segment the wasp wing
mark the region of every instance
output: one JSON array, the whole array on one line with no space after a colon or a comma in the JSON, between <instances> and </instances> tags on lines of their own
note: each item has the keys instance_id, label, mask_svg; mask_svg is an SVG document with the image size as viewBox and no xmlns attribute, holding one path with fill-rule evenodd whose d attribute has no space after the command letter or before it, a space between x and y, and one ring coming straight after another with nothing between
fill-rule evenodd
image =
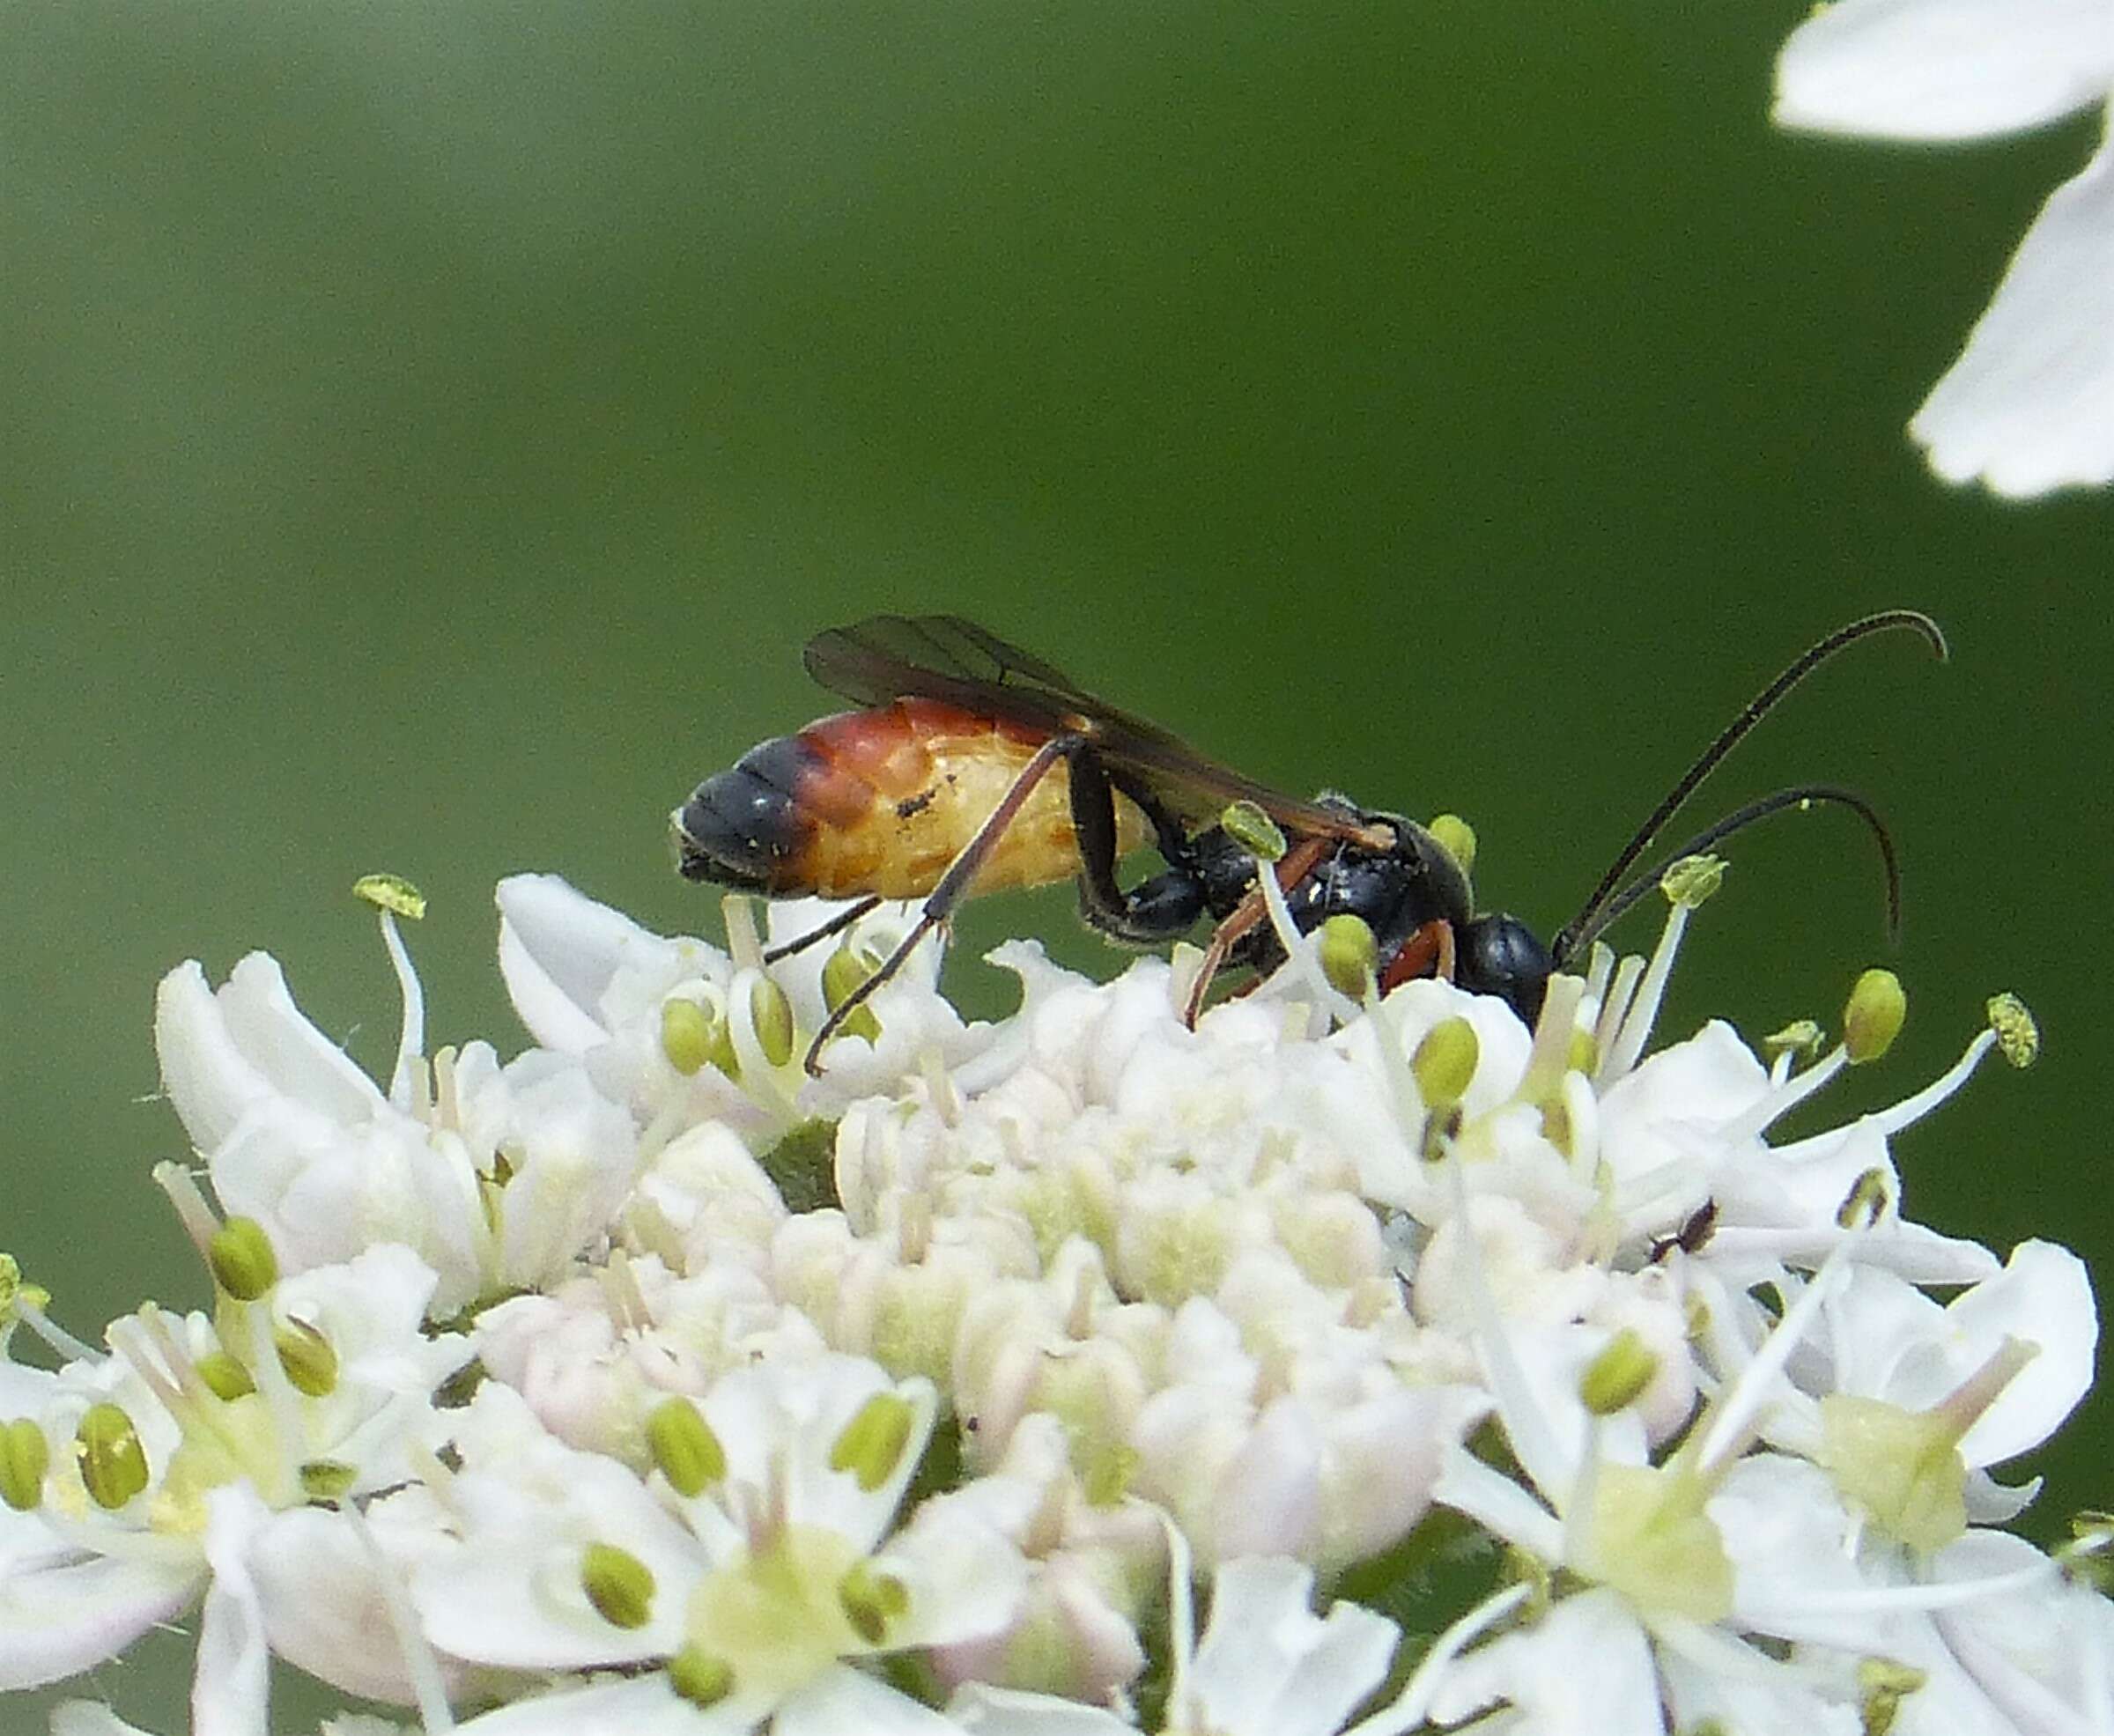
<instances>
[{"instance_id":1,"label":"wasp wing","mask_svg":"<svg viewBox=\"0 0 2114 1736\"><path fill-rule=\"evenodd\" d=\"M1252 801L1288 829L1307 835L1354 836L1364 830L1353 815L1282 794L1201 755L1172 734L1089 692L1053 666L960 616L882 616L817 634L804 648L804 666L818 683L862 706L880 706L906 697L933 698L1050 734L1077 733L1088 737L1104 761L1117 771L1131 771L1164 802L1190 821L1204 819L1231 801Z\"/></svg>"}]
</instances>

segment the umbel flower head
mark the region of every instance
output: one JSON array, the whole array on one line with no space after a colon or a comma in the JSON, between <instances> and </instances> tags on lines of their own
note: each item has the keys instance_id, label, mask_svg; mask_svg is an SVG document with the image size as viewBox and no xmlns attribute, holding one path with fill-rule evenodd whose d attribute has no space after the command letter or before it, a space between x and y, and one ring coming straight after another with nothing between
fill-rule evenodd
<instances>
[{"instance_id":1,"label":"umbel flower head","mask_svg":"<svg viewBox=\"0 0 2114 1736\"><path fill-rule=\"evenodd\" d=\"M1290 962L1268 983L1184 1024L1194 960L1143 958L1108 982L1061 971L1024 940L992 955L1021 985L1009 1017L971 1023L939 992L936 948L873 997L807 1075L809 1037L909 921L886 906L845 929L831 954L767 965L751 909L733 905L727 946L654 934L548 875L500 885L500 964L534 1045L505 1062L484 1043L428 1050L400 884L372 886L404 1003L392 1076L371 1082L300 1014L277 963L255 955L218 987L188 964L163 982L154 1037L196 1163L158 1170L213 1294L208 1310L140 1309L85 1343L10 1268L0 1390L0 1688L25 1688L90 1671L152 1626L199 1615L191 1728L201 1736L264 1736L274 1658L387 1710L335 1721L336 1732L985 1732L987 1736L1382 1736L1439 1725L1510 1732L2114 1730L2114 1616L2092 1584L2106 1525L2052 1556L2007 1530L2036 1493L2002 1468L2048 1437L2089 1387L2097 1320L2082 1264L2049 1241L1997 1254L1908 1217L1896 1147L1995 1051L2030 1060L2031 1020L2006 995L1949 1071L1880 1111L1783 1141L1771 1129L1850 1067L1881 1067L1907 1003L1887 972L1859 979L1831 1043L1811 1021L1755 1048L1720 1020L1667 1044L1653 1030L1683 929L1718 875L1690 864L1655 954L1554 978L1538 1024L1437 979L1378 994L1356 934L1283 935ZM63 1736L129 1730L109 1707L79 1698L54 1720ZM813 926L813 907L772 912L780 933Z\"/></svg>"}]
</instances>

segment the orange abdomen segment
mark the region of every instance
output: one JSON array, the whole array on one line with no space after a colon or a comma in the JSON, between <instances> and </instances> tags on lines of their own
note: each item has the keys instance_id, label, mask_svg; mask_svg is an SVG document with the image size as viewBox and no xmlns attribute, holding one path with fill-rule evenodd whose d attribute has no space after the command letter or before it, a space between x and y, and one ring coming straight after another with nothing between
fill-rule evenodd
<instances>
[{"instance_id":1,"label":"orange abdomen segment","mask_svg":"<svg viewBox=\"0 0 2114 1736\"><path fill-rule=\"evenodd\" d=\"M1046 737L933 699L905 699L885 707L829 717L809 726L794 738L805 750L795 804L811 823L791 864L805 890L826 897L913 898L927 895L1001 800ZM1068 771L1061 762L1047 772L994 848L972 886L975 892L1039 885L1073 876L1079 869L1078 846L1070 813ZM1148 824L1134 802L1116 794L1118 853L1127 853L1146 841Z\"/></svg>"}]
</instances>

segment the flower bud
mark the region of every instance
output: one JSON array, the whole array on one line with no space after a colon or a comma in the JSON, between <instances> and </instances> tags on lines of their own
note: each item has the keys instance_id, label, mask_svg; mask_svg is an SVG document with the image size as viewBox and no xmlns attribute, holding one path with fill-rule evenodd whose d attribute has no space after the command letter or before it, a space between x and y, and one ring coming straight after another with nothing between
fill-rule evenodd
<instances>
[{"instance_id":1,"label":"flower bud","mask_svg":"<svg viewBox=\"0 0 2114 1736\"><path fill-rule=\"evenodd\" d=\"M646 1425L647 1440L654 1463L677 1494L686 1498L695 1496L719 1481L727 1473L727 1460L722 1444L696 1405L687 1398L677 1394L662 1401L648 1415Z\"/></svg>"},{"instance_id":2,"label":"flower bud","mask_svg":"<svg viewBox=\"0 0 2114 1736\"><path fill-rule=\"evenodd\" d=\"M15 1418L0 1426L0 1498L14 1511L30 1511L40 1503L49 1460L49 1445L41 1427L27 1418Z\"/></svg>"},{"instance_id":3,"label":"flower bud","mask_svg":"<svg viewBox=\"0 0 2114 1736\"><path fill-rule=\"evenodd\" d=\"M116 1511L145 1489L150 1474L144 1446L128 1415L116 1405L105 1401L90 1406L77 1428L74 1451L82 1481L92 1501L107 1511Z\"/></svg>"},{"instance_id":4,"label":"flower bud","mask_svg":"<svg viewBox=\"0 0 2114 1736\"><path fill-rule=\"evenodd\" d=\"M1876 968L1866 971L1854 986L1845 1009L1844 1042L1852 1064L1860 1064L1881 1058L1891 1046L1905 1021L1906 996L1898 978L1890 971Z\"/></svg>"},{"instance_id":5,"label":"flower bud","mask_svg":"<svg viewBox=\"0 0 2114 1736\"><path fill-rule=\"evenodd\" d=\"M615 1545L595 1540L587 1545L582 1554L580 1577L583 1592L592 1607L614 1627L631 1630L643 1626L650 1620L656 1581L650 1569L638 1556Z\"/></svg>"},{"instance_id":6,"label":"flower bud","mask_svg":"<svg viewBox=\"0 0 2114 1736\"><path fill-rule=\"evenodd\" d=\"M225 1222L212 1236L207 1248L208 1263L217 1283L228 1296L239 1302L254 1302L267 1293L277 1281L278 1270L275 1252L264 1227L254 1218L236 1215Z\"/></svg>"}]
</instances>

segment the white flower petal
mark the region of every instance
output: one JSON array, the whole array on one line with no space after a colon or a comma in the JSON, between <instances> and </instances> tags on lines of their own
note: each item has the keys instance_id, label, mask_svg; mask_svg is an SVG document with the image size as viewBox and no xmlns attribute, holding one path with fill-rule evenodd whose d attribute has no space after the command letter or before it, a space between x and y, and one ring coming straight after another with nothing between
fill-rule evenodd
<instances>
[{"instance_id":1,"label":"white flower petal","mask_svg":"<svg viewBox=\"0 0 2114 1736\"><path fill-rule=\"evenodd\" d=\"M1950 482L1979 478L1999 494L2024 498L2066 486L2114 482L2114 144L2050 197L2019 248L1992 303L1977 324L1961 357L1938 384L1910 425L1911 434L1926 447L1933 470Z\"/></svg>"},{"instance_id":2,"label":"white flower petal","mask_svg":"<svg viewBox=\"0 0 2114 1736\"><path fill-rule=\"evenodd\" d=\"M631 1680L598 1681L586 1687L564 1688L513 1703L457 1725L457 1736L712 1736L712 1732L750 1729L757 1720L751 1709L737 1708L732 1716L726 1711L735 1703L723 1701L708 1714L675 1693L665 1674L658 1673Z\"/></svg>"},{"instance_id":3,"label":"white flower petal","mask_svg":"<svg viewBox=\"0 0 2114 1736\"><path fill-rule=\"evenodd\" d=\"M53 1710L50 1721L50 1736L151 1736L148 1732L120 1718L109 1706L99 1701L74 1700L62 1703Z\"/></svg>"},{"instance_id":4,"label":"white flower petal","mask_svg":"<svg viewBox=\"0 0 2114 1736\"><path fill-rule=\"evenodd\" d=\"M1658 1685L1646 1636L1622 1599L1610 1592L1594 1591L1574 1596L1555 1605L1536 1626L1505 1636L1464 1658L1442 1679L1429 1711L1436 1722L1451 1725L1499 1702L1510 1703L1513 1714L1501 1727L1525 1736L1665 1736Z\"/></svg>"},{"instance_id":5,"label":"white flower petal","mask_svg":"<svg viewBox=\"0 0 2114 1736\"><path fill-rule=\"evenodd\" d=\"M1787 127L1911 139L1963 139L2005 133L2044 124L2104 98L2114 78L2114 11L2104 0L1840 0L1817 10L1788 37L1778 61L1776 121Z\"/></svg>"},{"instance_id":6,"label":"white flower petal","mask_svg":"<svg viewBox=\"0 0 2114 1736\"><path fill-rule=\"evenodd\" d=\"M246 1483L231 1483L211 1492L204 1548L213 1577L203 1605L191 1700L192 1736L260 1736L266 1728L270 1662L260 1599L247 1559L250 1544L269 1516L263 1503Z\"/></svg>"},{"instance_id":7,"label":"white flower petal","mask_svg":"<svg viewBox=\"0 0 2114 1736\"><path fill-rule=\"evenodd\" d=\"M171 1620L191 1601L204 1581L203 1563L101 1557L27 1571L13 1565L0 1584L0 1691L13 1691L61 1680L113 1657L156 1623Z\"/></svg>"},{"instance_id":8,"label":"white flower petal","mask_svg":"<svg viewBox=\"0 0 2114 1736\"><path fill-rule=\"evenodd\" d=\"M1393 1621L1354 1604L1341 1601L1322 1619L1310 1609L1314 1576L1305 1563L1277 1558L1248 1558L1226 1563L1216 1573L1209 1624L1192 1665L1188 1685L1204 1727L1238 1736L1334 1736L1349 1715L1385 1679L1400 1631Z\"/></svg>"},{"instance_id":9,"label":"white flower petal","mask_svg":"<svg viewBox=\"0 0 2114 1736\"><path fill-rule=\"evenodd\" d=\"M958 1690L948 1703L947 1714L955 1725L979 1736L1135 1736L1137 1725L1106 1710L1053 1695L988 1687L972 1682Z\"/></svg>"},{"instance_id":10,"label":"white flower petal","mask_svg":"<svg viewBox=\"0 0 2114 1736\"><path fill-rule=\"evenodd\" d=\"M958 1736L958 1727L945 1717L846 1665L831 1669L782 1703L771 1721L772 1736Z\"/></svg>"},{"instance_id":11,"label":"white flower petal","mask_svg":"<svg viewBox=\"0 0 2114 1736\"><path fill-rule=\"evenodd\" d=\"M1948 1327L1993 1352L2001 1337L2014 1336L2037 1344L2040 1353L2016 1375L1962 1439L1959 1450L1971 1467L1999 1463L2039 1445L2068 1415L2092 1385L2098 1331L2089 1274L2078 1256L2054 1244L2035 1240L2014 1248L2004 1272L1958 1296L1945 1311Z\"/></svg>"}]
</instances>

